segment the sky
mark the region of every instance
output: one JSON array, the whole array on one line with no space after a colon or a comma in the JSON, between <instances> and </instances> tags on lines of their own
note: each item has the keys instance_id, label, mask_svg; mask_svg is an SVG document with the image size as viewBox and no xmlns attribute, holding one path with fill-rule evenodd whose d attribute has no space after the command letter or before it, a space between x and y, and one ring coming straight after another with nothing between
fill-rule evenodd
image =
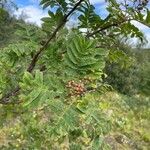
<instances>
[{"instance_id":1,"label":"sky","mask_svg":"<svg viewBox=\"0 0 150 150\"><path fill-rule=\"evenodd\" d=\"M45 16L47 16L47 11L42 10L42 9L39 5L39 1L41 0L14 0L14 1L17 5L19 7L18 11L15 12L15 15L18 16L23 12L25 12L29 18L28 18L25 20L31 22L35 23L40 26L42 22L41 21L40 19ZM93 4L97 7L95 8L105 8L105 0L90 0L92 4ZM104 16L106 16L107 12L106 13L105 9L99 9L100 13Z\"/></svg>"},{"instance_id":2,"label":"sky","mask_svg":"<svg viewBox=\"0 0 150 150\"><path fill-rule=\"evenodd\" d=\"M39 26L41 26L42 21L40 19L43 17L47 16L47 11L42 9L40 5L39 6L39 1L41 0L14 0L14 1L17 5L19 9L13 13L17 16L19 16L22 12L23 14L23 12L27 14L28 18L26 20L27 22L31 22L37 24ZM96 12L101 14L103 18L104 17L107 15L107 12L105 8L106 6L105 0L90 0L93 5L95 6L96 10ZM133 24L139 28L143 33L144 31L145 36L147 37L148 41L150 41L150 29L147 27L139 23L134 21ZM150 42L149 42L148 47L150 47ZM134 41L136 41L135 38Z\"/></svg>"}]
</instances>

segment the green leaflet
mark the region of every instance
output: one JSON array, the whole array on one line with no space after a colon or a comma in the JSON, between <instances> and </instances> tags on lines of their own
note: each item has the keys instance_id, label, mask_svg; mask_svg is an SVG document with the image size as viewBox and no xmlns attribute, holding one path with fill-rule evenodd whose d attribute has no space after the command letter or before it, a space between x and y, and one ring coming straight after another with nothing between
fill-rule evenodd
<instances>
[{"instance_id":1,"label":"green leaflet","mask_svg":"<svg viewBox=\"0 0 150 150\"><path fill-rule=\"evenodd\" d=\"M64 104L62 101L58 100L56 101L51 101L50 100L49 105L52 110L52 112L54 112L56 116L55 120L54 121L54 126L53 128L49 128L49 133L50 131L51 135L57 135L62 136L66 135L69 131L73 131L76 127L77 125L78 127L78 113L75 109L74 105L74 101L73 101L68 105Z\"/></svg>"},{"instance_id":2,"label":"green leaflet","mask_svg":"<svg viewBox=\"0 0 150 150\"><path fill-rule=\"evenodd\" d=\"M31 73L30 75L30 73L26 71L24 74L23 78L23 82L27 84L31 83L30 82L31 79L32 81L33 77Z\"/></svg>"},{"instance_id":3,"label":"green leaflet","mask_svg":"<svg viewBox=\"0 0 150 150\"><path fill-rule=\"evenodd\" d=\"M35 76L31 76L33 75L28 72L25 72L23 76L22 82L20 82L21 91L22 91L21 95L21 99L25 100L24 101L23 107L24 105L24 107L28 107L33 106L37 104L42 100L42 101L46 100L45 101L49 98L48 90L48 86L47 88L45 84L44 86L43 75L43 73L38 70L35 71Z\"/></svg>"},{"instance_id":4,"label":"green leaflet","mask_svg":"<svg viewBox=\"0 0 150 150\"><path fill-rule=\"evenodd\" d=\"M37 83L42 85L43 83L43 74L44 73L40 72L40 70L36 70L35 75L35 82L37 82Z\"/></svg>"},{"instance_id":5,"label":"green leaflet","mask_svg":"<svg viewBox=\"0 0 150 150\"><path fill-rule=\"evenodd\" d=\"M30 74L29 72L25 72L24 76L23 74L22 82L20 82L21 91L21 95L20 100L21 98L24 102L24 107L34 107L38 105L38 104L41 105L44 103L46 103L50 100L54 100L57 96L58 97L65 95L64 90L65 92L64 86L60 79L56 76L46 75L48 76L43 77L43 72L42 72L39 70L35 70L35 71L34 75Z\"/></svg>"},{"instance_id":6,"label":"green leaflet","mask_svg":"<svg viewBox=\"0 0 150 150\"><path fill-rule=\"evenodd\" d=\"M77 71L78 74L82 74L87 75L92 72L93 72L93 75L98 72L103 70L105 62L105 57L107 56L108 52L107 50L104 50L100 48L95 48L96 43L94 40L90 40L85 38L81 35L79 36L76 35L72 37L73 39L73 40L68 42L69 44L67 47L67 52L64 59L65 60L65 64L70 68Z\"/></svg>"},{"instance_id":7,"label":"green leaflet","mask_svg":"<svg viewBox=\"0 0 150 150\"><path fill-rule=\"evenodd\" d=\"M38 100L39 97L42 91L41 89L37 89L33 90L27 97L27 101L22 105L25 107L29 106L30 105L35 101Z\"/></svg>"},{"instance_id":8,"label":"green leaflet","mask_svg":"<svg viewBox=\"0 0 150 150\"><path fill-rule=\"evenodd\" d=\"M150 10L147 9L147 14L145 22L146 20L146 23L150 24Z\"/></svg>"},{"instance_id":9,"label":"green leaflet","mask_svg":"<svg viewBox=\"0 0 150 150\"><path fill-rule=\"evenodd\" d=\"M100 149L103 142L103 139L98 136L97 137L96 136L92 142L92 149L95 150L99 150Z\"/></svg>"},{"instance_id":10,"label":"green leaflet","mask_svg":"<svg viewBox=\"0 0 150 150\"><path fill-rule=\"evenodd\" d=\"M9 44L7 48L4 48L6 54L10 57L11 57L11 55L15 56L21 58L19 57L24 57L30 55L31 53L32 52L33 52L37 49L38 45L36 43L28 41L23 41L25 42L20 42L13 44Z\"/></svg>"}]
</instances>

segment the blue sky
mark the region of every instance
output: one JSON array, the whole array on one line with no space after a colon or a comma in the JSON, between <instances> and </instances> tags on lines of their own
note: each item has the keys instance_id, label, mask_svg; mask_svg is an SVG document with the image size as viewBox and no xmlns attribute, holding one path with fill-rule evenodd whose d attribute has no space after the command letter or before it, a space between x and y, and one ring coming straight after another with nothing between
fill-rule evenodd
<instances>
[{"instance_id":1,"label":"blue sky","mask_svg":"<svg viewBox=\"0 0 150 150\"><path fill-rule=\"evenodd\" d=\"M47 16L47 11L43 10L41 7L40 5L39 7L39 1L41 0L14 0L14 1L17 5L19 7L18 12L17 10L14 14L17 16L18 16L23 12L27 14L28 18L25 20L28 22L32 22L40 26L42 22L41 21L40 19L45 16ZM96 12L99 12L102 16L100 17L103 17L107 15L107 12L105 8L106 5L105 0L90 0L92 4L96 7ZM150 42L150 29L147 27L137 22L133 22L134 25L141 29L142 33L143 31ZM75 23L75 20L74 21Z\"/></svg>"},{"instance_id":2,"label":"blue sky","mask_svg":"<svg viewBox=\"0 0 150 150\"><path fill-rule=\"evenodd\" d=\"M15 0L16 4L24 6L26 5L30 5L31 3L31 1L29 0Z\"/></svg>"},{"instance_id":3,"label":"blue sky","mask_svg":"<svg viewBox=\"0 0 150 150\"><path fill-rule=\"evenodd\" d=\"M26 20L30 22L33 22L39 25L39 27L41 23L40 18L41 18L47 15L47 11L43 10L42 9L40 5L39 6L39 1L41 0L14 0L14 1L17 5L19 8L20 9L16 12L15 13L18 17L22 12L26 13L29 18L27 19ZM106 16L107 13L105 9L104 10L105 6L105 0L90 0L92 4L95 4L93 5L97 8L96 10L100 12L103 15L101 16ZM102 8L103 9L98 9L98 8Z\"/></svg>"}]
</instances>

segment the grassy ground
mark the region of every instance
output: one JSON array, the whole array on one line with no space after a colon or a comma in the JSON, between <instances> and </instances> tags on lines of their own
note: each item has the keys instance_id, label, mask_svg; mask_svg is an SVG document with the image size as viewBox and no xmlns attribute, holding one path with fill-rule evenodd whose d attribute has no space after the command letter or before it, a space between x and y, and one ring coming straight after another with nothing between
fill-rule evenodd
<instances>
[{"instance_id":1,"label":"grassy ground","mask_svg":"<svg viewBox=\"0 0 150 150\"><path fill-rule=\"evenodd\" d=\"M97 97L100 101L99 106L104 115L105 115L111 124L111 128L110 132L105 135L104 138L105 142L109 145L108 149L117 150L149 150L150 146L150 134L149 130L150 118L150 98L144 96L138 95L130 97L123 95L119 94L116 92L109 92ZM39 108L30 112L28 111L21 114L17 114L20 112L21 108L11 107L10 108L6 107L6 108L1 106L0 109L0 149L3 150L27 150L36 150L40 149L45 150L49 150L48 146L52 143L49 142L49 136L44 129L45 125L46 127L50 121L50 117L51 111L47 108L43 109ZM66 148L61 145L59 149L65 150Z\"/></svg>"}]
</instances>

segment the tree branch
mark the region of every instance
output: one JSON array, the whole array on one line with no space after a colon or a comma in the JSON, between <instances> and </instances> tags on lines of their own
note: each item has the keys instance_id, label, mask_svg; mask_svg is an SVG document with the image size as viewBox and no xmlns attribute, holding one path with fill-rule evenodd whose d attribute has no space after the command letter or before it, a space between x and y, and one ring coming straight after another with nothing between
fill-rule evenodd
<instances>
[{"instance_id":1,"label":"tree branch","mask_svg":"<svg viewBox=\"0 0 150 150\"><path fill-rule=\"evenodd\" d=\"M10 97L14 96L18 96L17 95L20 90L20 87L19 86L14 89L14 90L7 94L3 97L0 99L0 104L6 105L9 104L14 104L14 102L10 102Z\"/></svg>"},{"instance_id":2,"label":"tree branch","mask_svg":"<svg viewBox=\"0 0 150 150\"><path fill-rule=\"evenodd\" d=\"M51 41L56 35L59 30L64 26L67 21L68 18L77 8L84 0L81 0L77 3L76 4L72 9L73 10L69 10L71 11L66 15L64 17L60 23L49 38L45 43L43 46L43 47L40 48L38 52L37 50L37 53L34 55L32 60L27 70L27 71L32 72L39 58L41 53L46 49L48 45Z\"/></svg>"},{"instance_id":3,"label":"tree branch","mask_svg":"<svg viewBox=\"0 0 150 150\"><path fill-rule=\"evenodd\" d=\"M67 21L69 16L73 13L82 2L86 0L79 0L75 5L68 13L68 14L64 16L64 17L60 23L56 28L49 38L45 43L36 53L33 57L33 58L27 69L27 71L31 73L34 69L38 60L39 60L41 53L47 48L49 44L56 35L59 30L64 26ZM0 100L0 104L8 104L12 103L10 101L10 97L15 96L17 95L20 90L20 88L18 85L14 90L5 95Z\"/></svg>"},{"instance_id":4,"label":"tree branch","mask_svg":"<svg viewBox=\"0 0 150 150\"><path fill-rule=\"evenodd\" d=\"M87 37L91 37L97 34L102 31L103 31L112 27L116 27L119 26L124 23L128 21L130 21L130 19L124 19L124 20L113 23L106 26L102 27L101 28L97 30L92 33L87 34Z\"/></svg>"}]
</instances>

